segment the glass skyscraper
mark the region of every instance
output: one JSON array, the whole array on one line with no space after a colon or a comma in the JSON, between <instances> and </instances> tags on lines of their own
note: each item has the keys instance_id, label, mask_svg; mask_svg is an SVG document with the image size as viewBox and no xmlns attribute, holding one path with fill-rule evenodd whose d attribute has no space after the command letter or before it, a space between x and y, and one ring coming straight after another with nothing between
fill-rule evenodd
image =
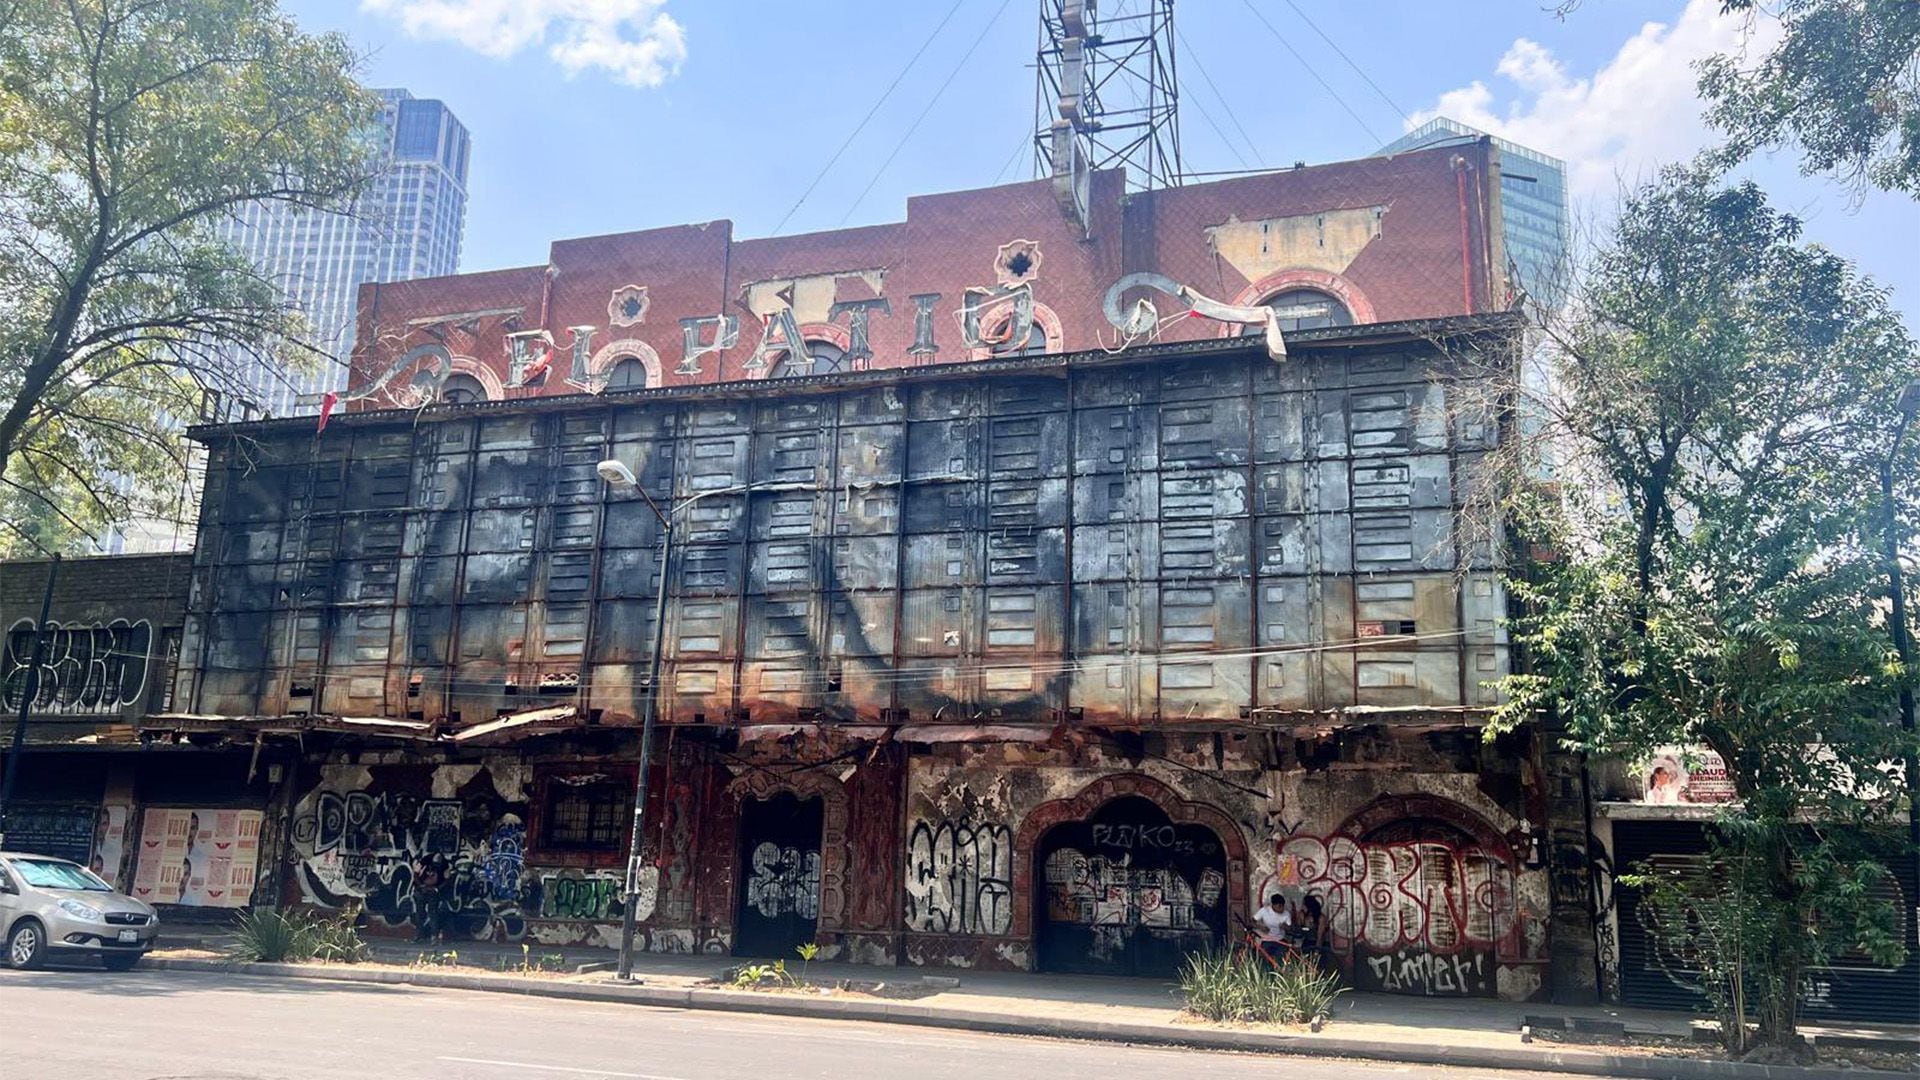
<instances>
[{"instance_id":1,"label":"glass skyscraper","mask_svg":"<svg viewBox=\"0 0 1920 1080\"><path fill-rule=\"evenodd\" d=\"M1566 169L1564 161L1495 136L1492 141L1501 154L1501 198L1504 247L1518 283L1534 300L1555 308L1564 297L1571 241ZM1376 157L1482 137L1489 133L1445 117L1437 117L1382 147Z\"/></svg>"},{"instance_id":2,"label":"glass skyscraper","mask_svg":"<svg viewBox=\"0 0 1920 1080\"><path fill-rule=\"evenodd\" d=\"M458 273L463 231L469 149L468 131L441 101L415 98L403 89L378 90L383 101L382 130L387 152L387 165L362 198L354 215L314 211L267 203L246 205L220 229L221 237L279 282L290 300L312 323L313 340L329 355L315 369L295 372L268 358L241 359L240 381L250 388L250 401L231 403L244 412L280 416L317 411L321 394L344 387L354 333L356 297L359 285Z\"/></svg>"},{"instance_id":3,"label":"glass skyscraper","mask_svg":"<svg viewBox=\"0 0 1920 1080\"><path fill-rule=\"evenodd\" d=\"M277 358L231 355L234 397L214 404L198 419L223 421L316 413L325 392L344 389L355 330L357 293L360 285L458 273L463 232L469 150L469 133L441 101L415 98L405 89L377 90L383 102L380 133L386 148L386 166L359 199L352 215L294 208L274 203L247 204L219 226L217 234L280 284L288 301L302 312L311 324L311 340L326 354L304 370L290 370ZM110 553L179 550L190 546L205 452L195 445L187 452L185 469L170 497L178 509L165 518L138 517L113 524L93 542L97 551Z\"/></svg>"}]
</instances>

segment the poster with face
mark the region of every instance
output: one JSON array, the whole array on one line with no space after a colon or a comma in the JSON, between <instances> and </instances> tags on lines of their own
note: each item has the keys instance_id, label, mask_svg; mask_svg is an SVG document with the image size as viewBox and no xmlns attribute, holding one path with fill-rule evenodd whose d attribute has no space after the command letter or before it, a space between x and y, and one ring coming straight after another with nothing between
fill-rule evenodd
<instances>
[{"instance_id":1,"label":"poster with face","mask_svg":"<svg viewBox=\"0 0 1920 1080\"><path fill-rule=\"evenodd\" d=\"M128 825L131 817L131 808L123 804L108 804L100 807L97 815L94 854L91 869L109 883L120 889L126 888L123 866Z\"/></svg>"},{"instance_id":2,"label":"poster with face","mask_svg":"<svg viewBox=\"0 0 1920 1080\"><path fill-rule=\"evenodd\" d=\"M145 813L133 895L149 902L212 907L240 907L249 903L256 875L260 828L263 817L261 811L229 809L154 808Z\"/></svg>"},{"instance_id":3,"label":"poster with face","mask_svg":"<svg viewBox=\"0 0 1920 1080\"><path fill-rule=\"evenodd\" d=\"M1732 800L1734 793L1723 759L1715 752L1705 747L1663 747L1656 752L1640 771L1643 802L1650 805L1691 805L1723 803Z\"/></svg>"},{"instance_id":4,"label":"poster with face","mask_svg":"<svg viewBox=\"0 0 1920 1080\"><path fill-rule=\"evenodd\" d=\"M1673 753L1661 753L1655 755L1644 771L1644 801L1653 805L1679 805L1682 801L1682 793L1686 783L1687 775L1679 756Z\"/></svg>"}]
</instances>

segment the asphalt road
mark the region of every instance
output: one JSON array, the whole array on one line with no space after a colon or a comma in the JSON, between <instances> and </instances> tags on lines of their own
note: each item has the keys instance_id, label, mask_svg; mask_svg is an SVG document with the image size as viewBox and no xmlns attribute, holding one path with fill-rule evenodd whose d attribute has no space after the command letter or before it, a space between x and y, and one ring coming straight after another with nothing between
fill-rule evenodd
<instances>
[{"instance_id":1,"label":"asphalt road","mask_svg":"<svg viewBox=\"0 0 1920 1080\"><path fill-rule=\"evenodd\" d=\"M914 1080L981 1077L1106 1080L1116 1077L1320 1080L1368 1080L1413 1076L1465 1080L1523 1080L1548 1074L1400 1066L1301 1057L1245 1055L939 1031L897 1025L756 1016L514 997L500 994L181 972L0 971L0 1075L11 1080L292 1080L296 1078L434 1080L779 1080L803 1078Z\"/></svg>"}]
</instances>

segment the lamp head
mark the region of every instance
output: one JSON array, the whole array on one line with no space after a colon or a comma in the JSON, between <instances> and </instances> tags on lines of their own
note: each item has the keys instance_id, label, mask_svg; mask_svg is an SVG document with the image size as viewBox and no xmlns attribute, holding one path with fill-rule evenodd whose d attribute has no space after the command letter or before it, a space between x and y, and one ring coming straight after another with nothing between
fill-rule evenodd
<instances>
[{"instance_id":1,"label":"lamp head","mask_svg":"<svg viewBox=\"0 0 1920 1080\"><path fill-rule=\"evenodd\" d=\"M1908 384L1903 390L1898 398L1896 407L1901 414L1911 420L1920 414L1920 380Z\"/></svg>"},{"instance_id":2,"label":"lamp head","mask_svg":"<svg viewBox=\"0 0 1920 1080\"><path fill-rule=\"evenodd\" d=\"M614 459L606 459L597 463L596 471L600 478L613 488L620 489L638 487L637 479L634 473L626 464Z\"/></svg>"}]
</instances>

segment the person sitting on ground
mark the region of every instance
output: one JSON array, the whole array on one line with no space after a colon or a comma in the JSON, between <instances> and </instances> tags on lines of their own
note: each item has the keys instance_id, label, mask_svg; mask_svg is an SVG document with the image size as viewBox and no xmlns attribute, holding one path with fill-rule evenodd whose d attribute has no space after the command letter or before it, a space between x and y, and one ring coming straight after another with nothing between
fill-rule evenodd
<instances>
[{"instance_id":1,"label":"person sitting on ground","mask_svg":"<svg viewBox=\"0 0 1920 1080\"><path fill-rule=\"evenodd\" d=\"M1292 914L1286 898L1282 894L1276 893L1270 896L1267 903L1256 912L1255 917L1261 929L1259 946L1263 953L1277 961L1282 959L1287 948L1287 939L1292 929Z\"/></svg>"}]
</instances>

